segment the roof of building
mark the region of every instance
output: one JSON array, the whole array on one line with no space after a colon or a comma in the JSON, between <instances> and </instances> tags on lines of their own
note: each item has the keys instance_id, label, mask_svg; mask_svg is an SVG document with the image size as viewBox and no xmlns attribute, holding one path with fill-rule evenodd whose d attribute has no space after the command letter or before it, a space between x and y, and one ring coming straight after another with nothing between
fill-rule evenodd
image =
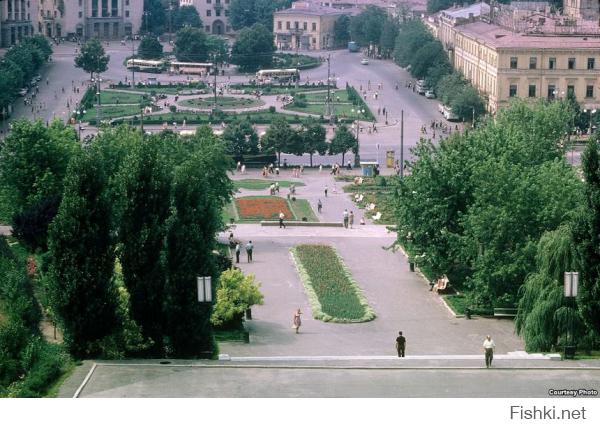
<instances>
[{"instance_id":1,"label":"roof of building","mask_svg":"<svg viewBox=\"0 0 600 428\"><path fill-rule=\"evenodd\" d=\"M442 11L441 13L452 18L456 19L460 18L467 19L471 16L477 17L485 14L489 14L490 10L490 6L483 2L479 3L475 3L471 5L464 7L460 7L447 9Z\"/></svg>"},{"instance_id":2,"label":"roof of building","mask_svg":"<svg viewBox=\"0 0 600 428\"><path fill-rule=\"evenodd\" d=\"M600 37L582 36L564 36L548 35L544 36L538 35L531 35L520 33L514 33L506 29L499 26L482 22L476 22L463 25L457 28L459 32L479 40L494 48L504 48L509 49L513 48L558 49L585 49L595 48L600 50Z\"/></svg>"},{"instance_id":3,"label":"roof of building","mask_svg":"<svg viewBox=\"0 0 600 428\"><path fill-rule=\"evenodd\" d=\"M322 16L332 16L337 15L348 14L349 12L344 10L323 6L315 3L309 2L294 2L290 8L274 12L274 15L296 15L301 14L305 15Z\"/></svg>"}]
</instances>

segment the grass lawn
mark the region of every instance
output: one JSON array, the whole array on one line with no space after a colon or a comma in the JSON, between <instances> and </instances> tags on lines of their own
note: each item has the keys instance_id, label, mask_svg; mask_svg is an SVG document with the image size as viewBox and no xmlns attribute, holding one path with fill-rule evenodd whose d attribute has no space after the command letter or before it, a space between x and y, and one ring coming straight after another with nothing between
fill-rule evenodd
<instances>
[{"instance_id":1,"label":"grass lawn","mask_svg":"<svg viewBox=\"0 0 600 428\"><path fill-rule=\"evenodd\" d=\"M357 108L351 104L341 104L333 103L333 111L336 116L353 120L359 119L362 120L367 120L371 117L371 113L367 111L365 114L359 114L356 112ZM291 104L285 107L286 110L317 115L325 115L326 105L324 103L306 104L306 107L298 107ZM352 111L354 108L355 112Z\"/></svg>"},{"instance_id":2,"label":"grass lawn","mask_svg":"<svg viewBox=\"0 0 600 428\"><path fill-rule=\"evenodd\" d=\"M314 317L323 321L342 322L360 322L369 321L375 318L375 314L368 304L344 263L333 247L325 245L298 245L291 250L293 254L302 280L309 296Z\"/></svg>"},{"instance_id":3,"label":"grass lawn","mask_svg":"<svg viewBox=\"0 0 600 428\"><path fill-rule=\"evenodd\" d=\"M101 106L100 110L101 116L101 120L105 120L127 116L140 115L141 109L138 105L120 105L116 106ZM88 122L96 119L96 107L86 110L86 114L80 119L84 122Z\"/></svg>"},{"instance_id":4,"label":"grass lawn","mask_svg":"<svg viewBox=\"0 0 600 428\"><path fill-rule=\"evenodd\" d=\"M243 90L247 93L252 93L259 90L265 95L289 94L293 92L297 93L304 92L319 91L326 90L328 86L322 85L299 85L297 89L294 84L289 86L285 85L280 86L278 85L260 85L238 84L232 84L229 88L236 90Z\"/></svg>"},{"instance_id":5,"label":"grass lawn","mask_svg":"<svg viewBox=\"0 0 600 428\"><path fill-rule=\"evenodd\" d=\"M278 182L281 188L285 188L290 187L291 184L295 184L297 188L298 186L304 186L304 183L296 181L287 181L283 180L281 181L273 180L251 179L243 179L239 180L234 180L233 182L235 187L240 188L252 190L261 190L269 188L272 183Z\"/></svg>"},{"instance_id":6,"label":"grass lawn","mask_svg":"<svg viewBox=\"0 0 600 428\"><path fill-rule=\"evenodd\" d=\"M465 310L467 306L467 300L465 294L458 294L452 295L443 296L443 298L457 315L464 315Z\"/></svg>"},{"instance_id":7,"label":"grass lawn","mask_svg":"<svg viewBox=\"0 0 600 428\"><path fill-rule=\"evenodd\" d=\"M322 92L305 93L305 102L317 102L324 103L327 97L327 92L326 90ZM337 103L350 103L348 96L348 92L345 90L336 90L331 92L332 100Z\"/></svg>"},{"instance_id":8,"label":"grass lawn","mask_svg":"<svg viewBox=\"0 0 600 428\"><path fill-rule=\"evenodd\" d=\"M233 97L217 97L217 107L222 110L226 109L247 108L260 106L264 105L264 102L256 99ZM189 99L178 103L183 106L204 109L210 109L214 107L214 97L206 97L202 98Z\"/></svg>"},{"instance_id":9,"label":"grass lawn","mask_svg":"<svg viewBox=\"0 0 600 428\"><path fill-rule=\"evenodd\" d=\"M307 221L319 221L311 207L309 202L303 199L297 199L293 201L277 196L249 196L234 199L235 206L231 205L227 206L222 214L224 220L229 224L230 218L234 218L236 222L247 223L254 223L266 220L278 220L280 212L283 212L286 220L301 221L303 217L307 217Z\"/></svg>"},{"instance_id":10,"label":"grass lawn","mask_svg":"<svg viewBox=\"0 0 600 428\"><path fill-rule=\"evenodd\" d=\"M173 86L166 86L162 87L137 87L134 89L129 89L132 91L138 92L140 93L149 94L153 92L157 94L161 94L176 95L176 94L183 95L188 95L201 94L206 93L206 89L200 88L190 88L186 86L179 86L181 87Z\"/></svg>"},{"instance_id":11,"label":"grass lawn","mask_svg":"<svg viewBox=\"0 0 600 428\"><path fill-rule=\"evenodd\" d=\"M301 54L276 53L273 58L276 68L294 68L307 69L316 67L321 64L319 58Z\"/></svg>"},{"instance_id":12,"label":"grass lawn","mask_svg":"<svg viewBox=\"0 0 600 428\"><path fill-rule=\"evenodd\" d=\"M108 90L104 90L106 91L101 92L100 98L102 104L140 104L144 99L144 94L138 94Z\"/></svg>"},{"instance_id":13,"label":"grass lawn","mask_svg":"<svg viewBox=\"0 0 600 428\"><path fill-rule=\"evenodd\" d=\"M364 194L363 201L357 204L361 209L372 203L375 205L375 210L368 212L369 216L375 215L378 211L382 213L381 219L375 222L378 224L396 224L397 221L395 211L394 189L399 179L398 177L382 177L380 176L374 179L365 177L362 184L349 184L343 187L343 191L351 193L353 201L356 194Z\"/></svg>"},{"instance_id":14,"label":"grass lawn","mask_svg":"<svg viewBox=\"0 0 600 428\"><path fill-rule=\"evenodd\" d=\"M294 201L290 199L289 204L294 215L297 220L301 220L304 218L306 218L308 222L318 222L319 220L315 214L310 204L307 200L303 199L297 199Z\"/></svg>"},{"instance_id":15,"label":"grass lawn","mask_svg":"<svg viewBox=\"0 0 600 428\"><path fill-rule=\"evenodd\" d=\"M226 224L232 223L231 219L233 219L233 222L239 221L239 217L235 207L235 205L233 201L226 204L221 214L223 223Z\"/></svg>"}]
</instances>

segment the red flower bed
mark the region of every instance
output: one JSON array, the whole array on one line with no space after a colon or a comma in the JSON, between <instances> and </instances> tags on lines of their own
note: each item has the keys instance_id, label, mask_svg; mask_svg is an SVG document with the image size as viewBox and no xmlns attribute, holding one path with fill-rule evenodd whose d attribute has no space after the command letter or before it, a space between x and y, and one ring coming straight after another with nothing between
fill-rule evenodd
<instances>
[{"instance_id":1,"label":"red flower bed","mask_svg":"<svg viewBox=\"0 0 600 428\"><path fill-rule=\"evenodd\" d=\"M282 198L266 198L239 198L235 200L240 218L241 219L275 220L279 218L279 213L283 212L287 220L293 219L293 216L289 208L286 200Z\"/></svg>"}]
</instances>

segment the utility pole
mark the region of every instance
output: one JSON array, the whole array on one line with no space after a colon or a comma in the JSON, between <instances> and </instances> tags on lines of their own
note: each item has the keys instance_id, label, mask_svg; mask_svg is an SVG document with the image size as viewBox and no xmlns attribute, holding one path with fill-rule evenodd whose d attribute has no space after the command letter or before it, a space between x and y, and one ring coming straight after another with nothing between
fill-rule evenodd
<instances>
[{"instance_id":1,"label":"utility pole","mask_svg":"<svg viewBox=\"0 0 600 428\"><path fill-rule=\"evenodd\" d=\"M400 145L400 177L403 178L404 174L404 121L404 113L402 109L401 114L401 124Z\"/></svg>"},{"instance_id":2,"label":"utility pole","mask_svg":"<svg viewBox=\"0 0 600 428\"><path fill-rule=\"evenodd\" d=\"M173 9L172 0L169 0L169 44L171 44L172 38L172 11Z\"/></svg>"},{"instance_id":3,"label":"utility pole","mask_svg":"<svg viewBox=\"0 0 600 428\"><path fill-rule=\"evenodd\" d=\"M96 110L97 115L96 116L97 122L97 126L98 130L100 129L101 115L100 108L101 110L100 93L100 75L101 74L97 73L96 88L97 101Z\"/></svg>"},{"instance_id":4,"label":"utility pole","mask_svg":"<svg viewBox=\"0 0 600 428\"><path fill-rule=\"evenodd\" d=\"M132 59L133 63L132 72L132 86L131 84L132 89L135 88L135 41L132 36Z\"/></svg>"},{"instance_id":5,"label":"utility pole","mask_svg":"<svg viewBox=\"0 0 600 428\"><path fill-rule=\"evenodd\" d=\"M214 108L216 111L217 107L217 76L218 72L217 65L217 56L215 53L213 57L214 73Z\"/></svg>"},{"instance_id":6,"label":"utility pole","mask_svg":"<svg viewBox=\"0 0 600 428\"><path fill-rule=\"evenodd\" d=\"M327 61L328 67L327 71L328 75L327 82L327 96L326 109L326 113L327 117L332 115L331 102L330 81L330 54L328 54Z\"/></svg>"}]
</instances>

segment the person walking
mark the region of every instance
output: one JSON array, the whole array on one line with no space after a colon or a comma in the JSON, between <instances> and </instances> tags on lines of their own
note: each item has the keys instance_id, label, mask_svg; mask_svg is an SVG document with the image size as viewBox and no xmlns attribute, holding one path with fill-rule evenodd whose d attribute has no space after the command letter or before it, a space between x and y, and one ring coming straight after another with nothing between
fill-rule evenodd
<instances>
[{"instance_id":1,"label":"person walking","mask_svg":"<svg viewBox=\"0 0 600 428\"><path fill-rule=\"evenodd\" d=\"M301 325L301 316L302 312L301 312L300 308L298 308L293 317L293 324L292 328L294 328L297 335L299 333L299 329Z\"/></svg>"},{"instance_id":2,"label":"person walking","mask_svg":"<svg viewBox=\"0 0 600 428\"><path fill-rule=\"evenodd\" d=\"M326 184L325 187L324 192L326 198L328 195L328 187Z\"/></svg>"},{"instance_id":3,"label":"person walking","mask_svg":"<svg viewBox=\"0 0 600 428\"><path fill-rule=\"evenodd\" d=\"M239 264L240 262L240 260L241 246L239 242L237 242L235 247L236 263Z\"/></svg>"},{"instance_id":4,"label":"person walking","mask_svg":"<svg viewBox=\"0 0 600 428\"><path fill-rule=\"evenodd\" d=\"M402 331L399 331L399 335L396 339L396 347L398 355L398 357L405 357L406 338L403 335Z\"/></svg>"},{"instance_id":5,"label":"person walking","mask_svg":"<svg viewBox=\"0 0 600 428\"><path fill-rule=\"evenodd\" d=\"M350 211L349 216L349 223L351 230L353 227L354 219L354 215L353 211Z\"/></svg>"},{"instance_id":6,"label":"person walking","mask_svg":"<svg viewBox=\"0 0 600 428\"><path fill-rule=\"evenodd\" d=\"M322 202L319 198L317 206L318 210L318 213L322 213Z\"/></svg>"},{"instance_id":7,"label":"person walking","mask_svg":"<svg viewBox=\"0 0 600 428\"><path fill-rule=\"evenodd\" d=\"M349 219L349 214L347 209L345 209L343 213L343 222L344 226L347 230L348 227Z\"/></svg>"},{"instance_id":8,"label":"person walking","mask_svg":"<svg viewBox=\"0 0 600 428\"><path fill-rule=\"evenodd\" d=\"M252 262L253 260L253 247L254 247L251 240L246 244L245 248L246 250L248 263Z\"/></svg>"},{"instance_id":9,"label":"person walking","mask_svg":"<svg viewBox=\"0 0 600 428\"><path fill-rule=\"evenodd\" d=\"M280 212L279 215L279 228L283 228L282 227L285 229L286 227L284 223L284 220L285 216L283 212Z\"/></svg>"},{"instance_id":10,"label":"person walking","mask_svg":"<svg viewBox=\"0 0 600 428\"><path fill-rule=\"evenodd\" d=\"M490 368L492 364L494 350L495 346L495 342L492 340L490 335L487 335L486 338L483 343L484 352L485 356L486 368Z\"/></svg>"}]
</instances>

